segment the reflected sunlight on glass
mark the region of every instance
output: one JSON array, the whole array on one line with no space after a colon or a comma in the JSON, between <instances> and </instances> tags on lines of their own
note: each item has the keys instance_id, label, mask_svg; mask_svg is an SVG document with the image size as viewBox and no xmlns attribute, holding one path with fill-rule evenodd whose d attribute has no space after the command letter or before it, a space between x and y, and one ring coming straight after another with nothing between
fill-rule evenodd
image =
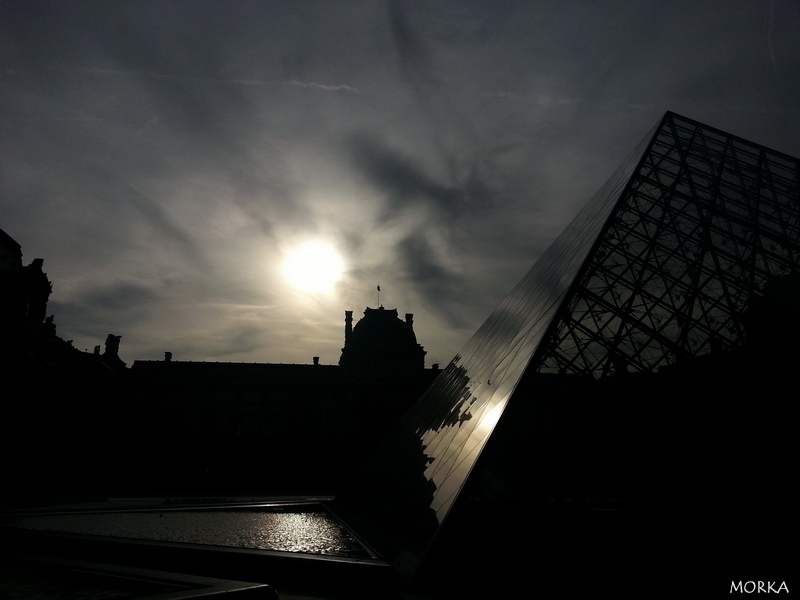
<instances>
[{"instance_id":1,"label":"reflected sunlight on glass","mask_svg":"<svg viewBox=\"0 0 800 600\"><path fill-rule=\"evenodd\" d=\"M326 293L331 291L334 285L341 278L344 268L343 262L337 251L331 245L321 242L309 242L293 250L287 257L283 266L284 275L289 283L298 290L311 293Z\"/></svg>"},{"instance_id":2,"label":"reflected sunlight on glass","mask_svg":"<svg viewBox=\"0 0 800 600\"><path fill-rule=\"evenodd\" d=\"M501 402L495 406L480 419L479 427L484 428L491 432L498 421L502 413L505 406L505 402Z\"/></svg>"}]
</instances>

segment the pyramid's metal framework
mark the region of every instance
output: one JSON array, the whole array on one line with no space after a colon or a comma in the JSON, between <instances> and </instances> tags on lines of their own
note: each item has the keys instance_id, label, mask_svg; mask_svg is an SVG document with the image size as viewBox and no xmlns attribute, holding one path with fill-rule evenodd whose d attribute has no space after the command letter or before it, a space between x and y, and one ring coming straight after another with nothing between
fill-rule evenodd
<instances>
[{"instance_id":1,"label":"pyramid's metal framework","mask_svg":"<svg viewBox=\"0 0 800 600\"><path fill-rule=\"evenodd\" d=\"M536 361L539 371L587 373L599 379L616 371L651 372L684 358L742 346L746 338L745 315L754 296L760 294L768 282L795 272L800 264L800 212L798 208L797 160L669 113L619 199L560 310Z\"/></svg>"},{"instance_id":2,"label":"pyramid's metal framework","mask_svg":"<svg viewBox=\"0 0 800 600\"><path fill-rule=\"evenodd\" d=\"M514 394L524 374L582 375L595 382L626 373L651 373L714 352L738 353L746 345L750 312L771 282L790 281L800 269L800 201L798 197L798 160L669 112L578 215L459 353L373 458L362 477L335 500L337 509L407 575L418 567L457 498L508 403L537 401L536 387Z\"/></svg>"}]
</instances>

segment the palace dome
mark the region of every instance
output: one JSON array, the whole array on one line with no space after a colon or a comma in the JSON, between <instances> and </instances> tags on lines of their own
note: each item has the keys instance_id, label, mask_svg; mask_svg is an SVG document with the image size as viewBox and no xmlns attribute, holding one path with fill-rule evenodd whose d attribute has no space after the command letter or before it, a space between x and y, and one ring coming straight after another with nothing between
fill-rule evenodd
<instances>
[{"instance_id":1,"label":"palace dome","mask_svg":"<svg viewBox=\"0 0 800 600\"><path fill-rule=\"evenodd\" d=\"M382 306L376 309L366 307L363 317L353 326L352 311L345 311L345 342L340 359L339 364L348 369L349 376L368 378L401 378L420 373L424 370L424 357L426 353L422 346L418 344L413 327L413 314L409 313L405 315L405 320L401 320L396 309L386 309Z\"/></svg>"},{"instance_id":2,"label":"palace dome","mask_svg":"<svg viewBox=\"0 0 800 600\"><path fill-rule=\"evenodd\" d=\"M416 337L410 322L399 319L397 310L380 307L379 309L366 308L363 316L354 327L349 339L349 343L355 346L371 346L376 345L385 346L389 345L402 347L407 346L416 347L417 343Z\"/></svg>"}]
</instances>

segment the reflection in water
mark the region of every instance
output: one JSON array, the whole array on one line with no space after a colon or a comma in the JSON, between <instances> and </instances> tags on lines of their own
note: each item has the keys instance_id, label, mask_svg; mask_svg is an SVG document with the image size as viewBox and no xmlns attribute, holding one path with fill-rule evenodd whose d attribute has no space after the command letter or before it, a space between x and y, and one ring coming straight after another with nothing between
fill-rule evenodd
<instances>
[{"instance_id":1,"label":"reflection in water","mask_svg":"<svg viewBox=\"0 0 800 600\"><path fill-rule=\"evenodd\" d=\"M70 514L12 517L0 519L0 525L46 531L176 542L361 558L368 556L360 545L336 521L323 511L293 512L280 512L249 510L210 511L194 511Z\"/></svg>"}]
</instances>

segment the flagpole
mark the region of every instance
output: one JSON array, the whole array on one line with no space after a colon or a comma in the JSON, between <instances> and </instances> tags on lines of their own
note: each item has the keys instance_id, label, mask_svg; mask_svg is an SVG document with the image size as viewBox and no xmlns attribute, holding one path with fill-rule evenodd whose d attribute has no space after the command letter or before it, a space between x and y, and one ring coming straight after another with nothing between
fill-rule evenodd
<instances>
[{"instance_id":1,"label":"flagpole","mask_svg":"<svg viewBox=\"0 0 800 600\"><path fill-rule=\"evenodd\" d=\"M378 308L380 308L380 293L381 289L379 283L377 286L377 292Z\"/></svg>"}]
</instances>

